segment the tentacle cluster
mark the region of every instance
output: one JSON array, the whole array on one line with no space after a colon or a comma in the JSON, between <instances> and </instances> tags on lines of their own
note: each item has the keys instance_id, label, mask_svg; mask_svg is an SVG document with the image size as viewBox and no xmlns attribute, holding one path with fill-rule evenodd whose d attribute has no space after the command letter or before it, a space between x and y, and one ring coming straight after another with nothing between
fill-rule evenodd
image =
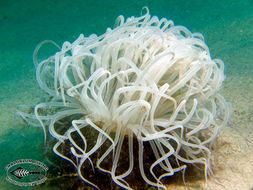
<instances>
[{"instance_id":1,"label":"tentacle cluster","mask_svg":"<svg viewBox=\"0 0 253 190\"><path fill-rule=\"evenodd\" d=\"M218 59L212 60L207 46L201 34L197 33L192 33L186 28L182 26L174 26L173 22L164 18L159 20L156 16L151 17L147 9L146 15L138 17L130 17L125 21L123 16L118 16L115 29L108 28L105 34L98 36L93 34L86 38L82 35L73 43L65 42L60 51L53 56L39 63L35 63L37 67L37 80L41 88L52 98L35 106L34 116L26 116L37 120L44 130L49 132L57 141L53 149L57 155L71 162L76 168L80 177L86 182L97 188L99 187L84 177L82 171L83 164L88 161L92 167L96 166L99 170L110 174L114 182L125 189L131 189L125 179L134 169L134 156L138 156L140 173L143 179L149 184L161 188L167 189L161 182L161 178L174 175L174 173L185 169L187 164L204 164L206 178L211 167L210 163L211 153L209 145L216 138L221 127L225 125L229 117L229 106L221 95L217 93L224 79L224 63ZM150 165L149 171L153 178L149 178L144 170L143 157L143 142L148 142L157 161ZM127 139L129 148L128 152L129 168L123 173L118 173L118 164L121 154L123 139ZM58 149L68 140L72 146L70 151L75 161ZM88 143L86 129L97 131L95 142L91 147ZM105 142L109 144L97 160L94 164L91 157ZM113 157L111 169L102 167L103 163L109 156ZM61 126L61 120L75 116L67 128ZM133 138L138 140L138 153L133 153ZM158 166L165 172L158 175L154 171ZM171 157L179 164L176 168L171 162ZM75 139L74 135L79 137L79 142Z\"/></svg>"}]
</instances>

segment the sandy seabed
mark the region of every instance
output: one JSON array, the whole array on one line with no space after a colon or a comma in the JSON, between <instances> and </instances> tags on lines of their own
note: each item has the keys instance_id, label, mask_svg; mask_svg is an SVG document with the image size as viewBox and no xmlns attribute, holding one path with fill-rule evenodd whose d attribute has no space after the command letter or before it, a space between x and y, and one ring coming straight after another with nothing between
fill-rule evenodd
<instances>
[{"instance_id":1,"label":"sandy seabed","mask_svg":"<svg viewBox=\"0 0 253 190\"><path fill-rule=\"evenodd\" d=\"M253 106L253 98L253 79L245 77L233 77L231 76L227 78L221 91L222 95L230 102L233 104L233 111L232 116L227 126L223 128L218 137L213 150L213 171L216 177L209 177L207 184L205 179L196 179L193 181L187 181L187 183L192 190L205 190L209 189L214 190L251 190L253 187ZM42 159L41 150L42 135L38 136L42 132L38 129L34 128L26 128L22 120L15 116L15 112L8 107L10 105L17 105L23 102L26 104L31 105L38 101L40 97L40 92L33 81L26 81L29 88L29 90L25 91L18 88L9 88L19 92L20 97L11 97L0 103L0 107L3 113L0 117L1 123L1 138L0 145L3 149L7 148L1 162L2 168L9 162L26 157L33 154L38 154L37 159ZM4 183L3 189L7 189L11 187L15 189L14 185L8 183L5 179L5 174L2 170L1 175L1 183ZM168 189L179 190L188 189L182 184L170 183L172 184L168 184ZM33 145L31 148L29 140L32 140ZM19 142L12 141L12 139L19 139ZM32 137L32 136L37 134L36 138ZM22 79L19 83L23 83ZM25 151L25 146L28 149Z\"/></svg>"}]
</instances>

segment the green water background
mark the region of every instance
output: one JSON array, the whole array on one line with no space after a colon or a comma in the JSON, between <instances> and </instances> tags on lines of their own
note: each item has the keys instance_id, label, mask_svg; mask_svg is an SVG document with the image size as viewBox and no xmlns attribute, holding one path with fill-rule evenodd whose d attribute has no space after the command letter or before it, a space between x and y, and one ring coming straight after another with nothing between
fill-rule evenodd
<instances>
[{"instance_id":1,"label":"green water background","mask_svg":"<svg viewBox=\"0 0 253 190\"><path fill-rule=\"evenodd\" d=\"M193 32L200 32L204 35L205 40L209 47L213 58L221 58L226 63L225 72L228 80L233 77L237 77L245 80L253 78L253 0L247 0L156 0L127 1L105 0L75 0L71 1L63 0L0 0L0 151L0 169L1 185L0 189L21 189L7 182L4 179L6 174L4 168L9 163L15 160L29 158L43 161L42 147L43 141L43 136L41 128L29 128L16 116L14 111L9 107L16 107L22 104L33 105L40 100L41 94L36 82L34 64L33 66L32 56L35 46L40 42L47 39L53 40L60 45L65 41L73 42L82 32L86 37L93 33L99 35L103 34L108 27L113 27L114 22L118 15L124 15L125 18L131 16L140 16L142 7L148 6L151 15L156 15L160 18L165 17L174 21L175 25L181 25L185 26ZM49 46L46 46L39 55L41 59L45 58L55 53L56 49ZM247 110L253 113L253 108L249 106ZM236 86L230 85L231 93Z\"/></svg>"}]
</instances>

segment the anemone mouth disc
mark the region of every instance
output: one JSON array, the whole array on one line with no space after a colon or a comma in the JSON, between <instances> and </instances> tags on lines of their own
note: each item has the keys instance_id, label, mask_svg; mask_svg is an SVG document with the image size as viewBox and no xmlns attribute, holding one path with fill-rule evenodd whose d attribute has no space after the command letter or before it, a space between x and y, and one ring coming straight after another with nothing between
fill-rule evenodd
<instances>
[{"instance_id":1,"label":"anemone mouth disc","mask_svg":"<svg viewBox=\"0 0 253 190\"><path fill-rule=\"evenodd\" d=\"M182 26L174 26L173 22L164 18L160 19L155 16L151 17L146 7L146 14L139 17L130 17L125 20L123 16L118 16L115 29L108 28L106 32L100 36L93 34L88 37L81 35L74 43L65 42L60 51L53 56L39 63L34 59L37 66L36 74L39 85L51 98L47 101L35 106L34 116L29 117L37 120L44 130L49 132L56 140L53 150L57 155L73 164L82 180L97 188L98 186L84 177L82 167L86 162L90 162L91 167L95 166L102 172L108 173L116 184L126 189L132 189L124 179L134 170L134 156L137 156L141 176L146 183L153 186L166 189L165 185L161 183L162 178L174 175L174 173L185 169L187 164L203 164L205 168L205 177L211 170L211 152L209 144L215 140L221 127L228 121L230 109L229 105L218 92L224 79L224 63L218 59L211 59L208 47L205 43L202 35L198 33L192 33L186 28ZM150 150L156 159L149 167L149 178L144 170L143 157L143 143L150 143ZM119 172L118 163L121 158L121 150L124 139L128 141L127 159L129 163L127 171ZM106 142L108 147L102 152L94 164L91 158ZM67 140L71 146L68 156L59 150ZM95 131L94 144L89 140L90 130ZM109 169L102 166L108 158L112 159ZM134 138L138 144L138 152L133 154ZM153 171L159 167L163 172L158 175ZM64 118L70 121L68 125L62 126ZM177 164L177 167L171 163L172 157Z\"/></svg>"}]
</instances>

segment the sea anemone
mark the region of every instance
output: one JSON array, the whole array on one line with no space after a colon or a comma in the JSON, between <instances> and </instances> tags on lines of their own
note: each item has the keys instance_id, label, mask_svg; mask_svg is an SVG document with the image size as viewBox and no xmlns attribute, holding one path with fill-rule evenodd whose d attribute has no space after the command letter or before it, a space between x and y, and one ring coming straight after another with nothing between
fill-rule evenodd
<instances>
[{"instance_id":1,"label":"sea anemone","mask_svg":"<svg viewBox=\"0 0 253 190\"><path fill-rule=\"evenodd\" d=\"M224 63L219 59L211 59L209 49L200 33L192 33L186 28L182 26L174 26L173 22L165 18L159 19L155 16L151 17L147 8L146 13L139 17L130 17L125 20L123 16L119 16L113 29L108 28L104 34L100 36L93 34L86 38L82 33L74 43L65 42L59 52L38 64L35 58L37 80L40 87L49 97L45 102L40 103L35 106L33 115L22 113L24 117L37 120L42 127L46 136L47 130L56 141L53 148L54 153L73 164L79 176L82 180L98 189L100 188L84 176L83 165L85 164L102 172L109 174L115 183L125 189L132 189L125 178L133 172L136 158L141 177L148 184L160 188L167 189L161 181L164 177L173 176L176 172L184 171L189 164L204 166L204 174L206 178L211 171L211 144L216 138L221 128L228 121L230 106L218 92L224 79ZM154 156L155 160L146 170L144 164L144 154L146 150ZM119 166L119 160L124 159L127 164L126 170L122 171ZM126 143L128 148L122 154L122 146ZM66 143L70 145L68 150L63 150ZM149 149L144 149L145 144L149 144ZM92 157L95 153L97 157L95 162ZM64 120L70 121L67 125ZM138 147L136 152L134 146Z\"/></svg>"}]
</instances>

